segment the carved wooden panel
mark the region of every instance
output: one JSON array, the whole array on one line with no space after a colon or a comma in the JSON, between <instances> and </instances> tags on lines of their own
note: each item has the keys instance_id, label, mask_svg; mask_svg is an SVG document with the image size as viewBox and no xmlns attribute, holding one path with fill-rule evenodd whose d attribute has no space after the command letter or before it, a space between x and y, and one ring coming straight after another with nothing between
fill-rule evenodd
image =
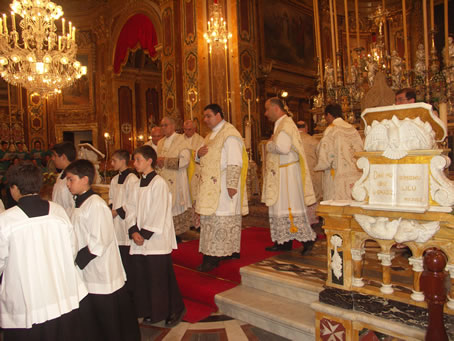
<instances>
[{"instance_id":1,"label":"carved wooden panel","mask_svg":"<svg viewBox=\"0 0 454 341\"><path fill-rule=\"evenodd\" d=\"M127 86L120 86L118 90L119 119L120 129L120 145L122 149L126 149L132 152L133 148L133 131L132 127L133 121L132 93L132 90Z\"/></svg>"}]
</instances>

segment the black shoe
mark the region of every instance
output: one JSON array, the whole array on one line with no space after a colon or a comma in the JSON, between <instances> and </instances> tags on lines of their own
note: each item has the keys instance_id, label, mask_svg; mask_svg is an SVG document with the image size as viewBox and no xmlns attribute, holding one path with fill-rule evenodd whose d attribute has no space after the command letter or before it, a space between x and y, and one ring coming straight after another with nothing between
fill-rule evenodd
<instances>
[{"instance_id":1,"label":"black shoe","mask_svg":"<svg viewBox=\"0 0 454 341\"><path fill-rule=\"evenodd\" d=\"M181 243L182 242L182 238L181 237L177 235L176 238L177 244Z\"/></svg>"},{"instance_id":2,"label":"black shoe","mask_svg":"<svg viewBox=\"0 0 454 341\"><path fill-rule=\"evenodd\" d=\"M236 259L240 259L240 253L238 252L233 253L232 255L223 257L224 260Z\"/></svg>"},{"instance_id":3,"label":"black shoe","mask_svg":"<svg viewBox=\"0 0 454 341\"><path fill-rule=\"evenodd\" d=\"M144 318L142 323L145 324L149 325L152 324L153 324L153 322L151 318L152 317L146 317Z\"/></svg>"},{"instance_id":4,"label":"black shoe","mask_svg":"<svg viewBox=\"0 0 454 341\"><path fill-rule=\"evenodd\" d=\"M315 243L315 241L307 241L302 243L303 245L303 250L301 251L301 255L305 255L306 254L313 249L313 247Z\"/></svg>"},{"instance_id":5,"label":"black shoe","mask_svg":"<svg viewBox=\"0 0 454 341\"><path fill-rule=\"evenodd\" d=\"M184 307L182 311L178 313L173 313L167 318L165 322L165 326L168 328L171 328L175 326L180 323L187 311L186 307Z\"/></svg>"},{"instance_id":6,"label":"black shoe","mask_svg":"<svg viewBox=\"0 0 454 341\"><path fill-rule=\"evenodd\" d=\"M214 269L219 266L220 257L210 256L204 255L202 264L197 267L196 270L202 272L208 272Z\"/></svg>"},{"instance_id":7,"label":"black shoe","mask_svg":"<svg viewBox=\"0 0 454 341\"><path fill-rule=\"evenodd\" d=\"M267 251L273 252L280 251L288 251L292 250L293 241L287 241L282 244L278 244L276 241L273 246L264 248Z\"/></svg>"}]
</instances>

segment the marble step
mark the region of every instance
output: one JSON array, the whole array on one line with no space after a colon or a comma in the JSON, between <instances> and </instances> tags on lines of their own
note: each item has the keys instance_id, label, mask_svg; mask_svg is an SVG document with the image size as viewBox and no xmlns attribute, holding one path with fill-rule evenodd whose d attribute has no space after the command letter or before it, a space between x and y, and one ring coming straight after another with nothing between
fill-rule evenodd
<instances>
[{"instance_id":1,"label":"marble step","mask_svg":"<svg viewBox=\"0 0 454 341\"><path fill-rule=\"evenodd\" d=\"M315 328L315 314L309 305L256 289L242 285L216 295L215 300L220 312L234 318L248 323L288 339L293 340L305 341L314 340Z\"/></svg>"},{"instance_id":2,"label":"marble step","mask_svg":"<svg viewBox=\"0 0 454 341\"><path fill-rule=\"evenodd\" d=\"M242 286L258 289L265 292L307 304L318 301L319 292L323 290L322 285L304 281L300 278L289 276L285 274L281 274L272 272L258 268L252 265L240 268Z\"/></svg>"}]
</instances>

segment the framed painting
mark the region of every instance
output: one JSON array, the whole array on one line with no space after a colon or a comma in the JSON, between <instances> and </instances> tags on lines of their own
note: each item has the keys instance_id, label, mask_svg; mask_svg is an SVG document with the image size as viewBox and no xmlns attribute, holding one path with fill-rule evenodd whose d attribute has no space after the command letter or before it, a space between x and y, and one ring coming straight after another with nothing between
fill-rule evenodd
<instances>
[{"instance_id":1,"label":"framed painting","mask_svg":"<svg viewBox=\"0 0 454 341\"><path fill-rule=\"evenodd\" d=\"M74 82L73 85L62 90L61 96L59 96L59 109L64 110L68 109L80 111L81 110L93 109L93 60L92 53L88 51L79 50L77 54L76 59L80 62L82 66L87 66L87 74Z\"/></svg>"},{"instance_id":2,"label":"framed painting","mask_svg":"<svg viewBox=\"0 0 454 341\"><path fill-rule=\"evenodd\" d=\"M286 71L309 75L315 75L315 44L313 24L313 15L311 10L303 5L294 1L288 0L264 0L260 2L261 10L263 43L262 54L266 59L274 61L273 68L282 69Z\"/></svg>"}]
</instances>

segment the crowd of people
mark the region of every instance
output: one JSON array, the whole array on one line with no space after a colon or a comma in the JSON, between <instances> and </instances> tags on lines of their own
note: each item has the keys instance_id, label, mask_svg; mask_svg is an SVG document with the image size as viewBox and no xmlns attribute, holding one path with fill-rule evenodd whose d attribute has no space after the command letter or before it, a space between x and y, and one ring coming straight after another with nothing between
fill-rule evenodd
<instances>
[{"instance_id":1,"label":"crowd of people","mask_svg":"<svg viewBox=\"0 0 454 341\"><path fill-rule=\"evenodd\" d=\"M171 255L182 235L192 227L200 230L199 252L203 254L203 261L197 269L203 272L211 271L223 262L241 257L241 238L242 216L249 212L246 185L248 157L242 136L234 126L225 120L222 108L215 103L204 107L203 120L210 131L205 138L200 136L192 120L184 121L184 134L176 133L176 123L172 117L164 117L159 127L154 127L151 132L152 139L132 153L134 170L128 167L132 156L125 150L117 150L112 154L111 165L118 174L111 180L108 204L91 189L96 170L90 161L76 158L76 149L70 141L56 144L47 152L41 151L41 145L37 140L31 153L25 153L22 143L16 143L14 154L29 162L14 163L7 155L12 149L3 141L0 156L1 170L12 197L18 205L6 210L0 202L0 271L3 275L0 293L0 323L6 340L140 340L138 318L153 324L161 321L169 328L180 322L186 310L174 272ZM317 237L313 227L317 224L316 207L321 200L351 200L351 191L360 174L356 166L355 153L363 150L363 142L355 127L343 120L340 105L332 104L325 107L325 118L329 124L320 141L309 135L306 121L294 122L284 103L278 98L269 98L265 104L265 117L274 124L273 134L265 146L262 199L269 211L270 233L274 245L267 247L268 252L292 250L293 239L303 243L302 255L311 250ZM39 196L42 182L42 171L38 165L49 160L49 153L55 168L61 170L53 188L52 201L46 201ZM411 90L396 96L412 101Z\"/></svg>"}]
</instances>

